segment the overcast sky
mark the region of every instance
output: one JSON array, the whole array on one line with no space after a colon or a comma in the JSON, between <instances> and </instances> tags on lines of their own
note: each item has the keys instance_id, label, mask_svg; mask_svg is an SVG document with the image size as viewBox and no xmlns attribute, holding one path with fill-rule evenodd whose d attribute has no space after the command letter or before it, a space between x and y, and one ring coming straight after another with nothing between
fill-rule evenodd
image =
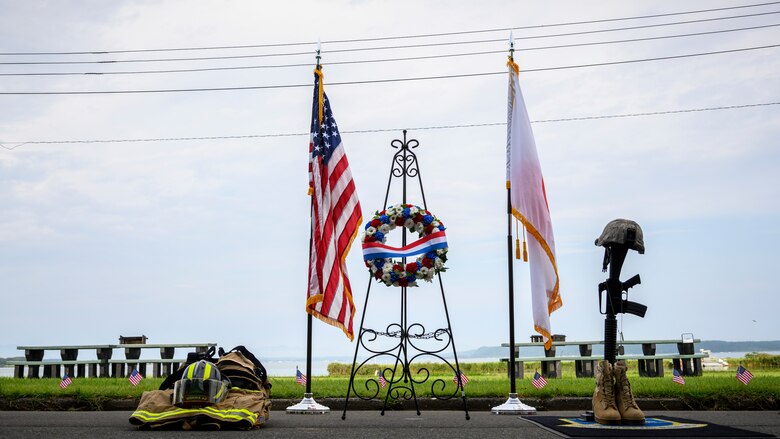
<instances>
[{"instance_id":1,"label":"overcast sky","mask_svg":"<svg viewBox=\"0 0 780 439\"><path fill-rule=\"evenodd\" d=\"M146 335L151 343L215 342L227 348L244 343L261 357L305 357L305 306L309 224L307 163L315 42L321 39L326 88L340 128L366 221L383 203L393 149L389 146L405 127L420 144L417 152L428 208L446 224L451 257L442 278L457 348L461 351L508 341L505 167L508 29L514 29L521 82L539 150L555 234L563 307L552 316L553 331L574 340L603 338L603 319L598 310L597 284L607 277L601 271L602 249L593 245L607 221L621 217L636 220L643 228L647 254L629 254L622 278L641 273L642 282L629 297L649 307L645 319L629 315L621 320L625 339L674 338L689 332L702 339L763 340L780 339L777 283L780 109L780 100L780 49L762 47L779 43L780 4L649 18L624 18L750 5L750 1L435 1L284 1L0 1L0 295L0 356L17 356L16 345L116 343L118 335ZM438 284L409 289L410 319L433 331L444 321ZM365 326L379 330L398 318L398 290L372 283ZM527 264L515 263L516 335L522 341L533 333ZM338 329L314 321L314 358L353 354L355 346ZM359 318L369 284L358 241L347 258ZM108 91L235 88L242 90L155 93L18 95L12 92ZM86 74L280 65L287 67L157 73ZM272 47L149 52L160 49L276 45ZM370 81L487 73L498 74L395 82ZM213 139L60 143L43 142L193 138ZM431 34L444 36L379 40L375 38ZM400 186L394 185L389 204L400 202ZM421 205L420 193L412 186L408 200ZM494 125L441 129L422 128L473 124ZM685 56L630 64L626 61ZM207 60L147 61L211 57ZM745 108L680 112L734 106ZM667 114L601 118L660 112ZM29 75L54 72L80 75ZM61 54L98 51L107 54Z\"/></svg>"}]
</instances>

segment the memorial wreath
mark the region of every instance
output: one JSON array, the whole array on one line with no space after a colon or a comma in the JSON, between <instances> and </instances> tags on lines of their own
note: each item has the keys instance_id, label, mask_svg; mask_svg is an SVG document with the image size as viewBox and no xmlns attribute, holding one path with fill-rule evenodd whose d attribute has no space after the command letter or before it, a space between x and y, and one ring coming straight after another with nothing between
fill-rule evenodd
<instances>
[{"instance_id":1,"label":"memorial wreath","mask_svg":"<svg viewBox=\"0 0 780 439\"><path fill-rule=\"evenodd\" d=\"M365 263L374 278L388 286L417 286L417 280L423 279L430 282L437 273L447 270L444 264L447 260L447 245L444 225L437 217L425 209L409 204L398 204L376 212L371 220L366 223L362 242ZM388 233L397 227L405 227L411 232L417 233L419 240L399 248L389 246L385 244ZM411 257L420 254L416 261L404 264L395 258Z\"/></svg>"}]
</instances>

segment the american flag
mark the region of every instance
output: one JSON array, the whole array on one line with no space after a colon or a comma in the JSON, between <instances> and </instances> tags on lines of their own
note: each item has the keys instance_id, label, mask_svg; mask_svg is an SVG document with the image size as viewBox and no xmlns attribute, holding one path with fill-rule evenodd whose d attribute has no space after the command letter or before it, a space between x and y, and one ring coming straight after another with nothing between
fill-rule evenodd
<instances>
[{"instance_id":1,"label":"american flag","mask_svg":"<svg viewBox=\"0 0 780 439\"><path fill-rule=\"evenodd\" d=\"M379 375L379 377L378 381L381 388L384 388L387 384L387 382L383 375Z\"/></svg>"},{"instance_id":2,"label":"american flag","mask_svg":"<svg viewBox=\"0 0 780 439\"><path fill-rule=\"evenodd\" d=\"M67 388L72 382L72 379L67 375L69 374L65 373L59 385L63 389Z\"/></svg>"},{"instance_id":3,"label":"american flag","mask_svg":"<svg viewBox=\"0 0 780 439\"><path fill-rule=\"evenodd\" d=\"M747 385L753 377L752 373L750 372L741 365L739 365L736 374L736 378L744 384Z\"/></svg>"},{"instance_id":4,"label":"american flag","mask_svg":"<svg viewBox=\"0 0 780 439\"><path fill-rule=\"evenodd\" d=\"M684 385L685 381L679 370L675 368L673 371L673 379L672 377L673 382L678 383L676 384Z\"/></svg>"},{"instance_id":5,"label":"american flag","mask_svg":"<svg viewBox=\"0 0 780 439\"><path fill-rule=\"evenodd\" d=\"M460 374L461 380L460 378L461 384L461 385L465 387L465 386L469 381L468 377L461 371ZM458 375L453 376L453 381L456 385L460 384L458 382Z\"/></svg>"},{"instance_id":6,"label":"american flag","mask_svg":"<svg viewBox=\"0 0 780 439\"><path fill-rule=\"evenodd\" d=\"M306 375L302 373L299 369L296 368L296 383L299 384L304 385L307 383L307 379Z\"/></svg>"},{"instance_id":7,"label":"american flag","mask_svg":"<svg viewBox=\"0 0 780 439\"><path fill-rule=\"evenodd\" d=\"M310 192L312 199L312 236L307 304L307 312L331 325L341 328L350 340L354 339L353 322L355 307L344 261L362 221L362 214L348 162L337 125L332 113L330 103L323 90L322 73L319 67L315 72L315 82L310 145L309 178Z\"/></svg>"},{"instance_id":8,"label":"american flag","mask_svg":"<svg viewBox=\"0 0 780 439\"><path fill-rule=\"evenodd\" d=\"M133 385L133 386L137 386L139 383L143 378L143 376L134 368L130 375L128 379Z\"/></svg>"},{"instance_id":9,"label":"american flag","mask_svg":"<svg viewBox=\"0 0 780 439\"><path fill-rule=\"evenodd\" d=\"M532 380L532 385L538 389L540 389L546 386L547 382L545 378L536 371Z\"/></svg>"}]
</instances>

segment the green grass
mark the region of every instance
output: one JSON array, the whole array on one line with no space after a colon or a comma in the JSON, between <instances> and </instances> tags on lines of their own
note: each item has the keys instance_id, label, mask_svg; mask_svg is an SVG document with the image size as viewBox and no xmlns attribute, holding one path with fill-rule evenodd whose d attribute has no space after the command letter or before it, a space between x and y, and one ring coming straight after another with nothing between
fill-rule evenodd
<instances>
[{"instance_id":1,"label":"green grass","mask_svg":"<svg viewBox=\"0 0 780 439\"><path fill-rule=\"evenodd\" d=\"M748 385L744 385L734 377L734 371L706 372L702 377L685 377L686 384L682 386L672 382L670 375L662 378L640 378L635 371L630 371L630 379L635 396L641 398L678 398L698 400L717 399L721 400L748 399L763 401L774 401L780 393L780 370L776 369L753 370L754 378ZM30 397L36 398L69 397L90 401L139 397L143 391L157 389L163 379L148 378L144 380L135 388L125 378L99 378L77 379L66 389L59 388L59 379L28 379L0 378L0 398L11 399ZM533 370L526 372L524 379L517 379L517 391L523 397L591 397L595 384L594 378L574 378L573 371L568 372L564 369L564 378L548 380L548 385L542 389L533 388L530 380ZM499 372L478 372L479 367L468 369L465 363L463 369L471 381L466 385L466 394L470 397L505 397L509 391L509 381L505 375L505 368ZM312 377L312 390L316 397L345 397L349 380L347 376ZM451 373L440 373L434 370L426 384L415 385L416 394L421 397L430 397L432 384L436 379L441 379L436 388L439 395L452 395L455 391ZM271 377L273 398L301 398L304 387L295 383L295 377ZM364 395L372 395L377 387L373 371L382 367L378 366L369 374L356 377L355 388ZM379 391L378 397L384 397L386 389ZM492 370L492 366L486 366L484 370ZM443 392L438 385L444 384Z\"/></svg>"}]
</instances>

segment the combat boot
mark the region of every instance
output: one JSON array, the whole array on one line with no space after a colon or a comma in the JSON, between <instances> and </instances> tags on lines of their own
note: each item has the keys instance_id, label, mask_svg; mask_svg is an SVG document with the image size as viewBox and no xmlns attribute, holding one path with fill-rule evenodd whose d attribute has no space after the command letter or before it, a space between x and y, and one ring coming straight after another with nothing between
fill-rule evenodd
<instances>
[{"instance_id":1,"label":"combat boot","mask_svg":"<svg viewBox=\"0 0 780 439\"><path fill-rule=\"evenodd\" d=\"M621 420L621 416L615 403L613 367L607 360L598 361L595 373L596 385L592 400L593 411L596 422L603 424L620 424Z\"/></svg>"},{"instance_id":2,"label":"combat boot","mask_svg":"<svg viewBox=\"0 0 780 439\"><path fill-rule=\"evenodd\" d=\"M639 408L633 396L630 384L627 377L627 366L625 361L618 361L613 368L615 379L615 401L623 424L632 425L645 425L645 415Z\"/></svg>"}]
</instances>

